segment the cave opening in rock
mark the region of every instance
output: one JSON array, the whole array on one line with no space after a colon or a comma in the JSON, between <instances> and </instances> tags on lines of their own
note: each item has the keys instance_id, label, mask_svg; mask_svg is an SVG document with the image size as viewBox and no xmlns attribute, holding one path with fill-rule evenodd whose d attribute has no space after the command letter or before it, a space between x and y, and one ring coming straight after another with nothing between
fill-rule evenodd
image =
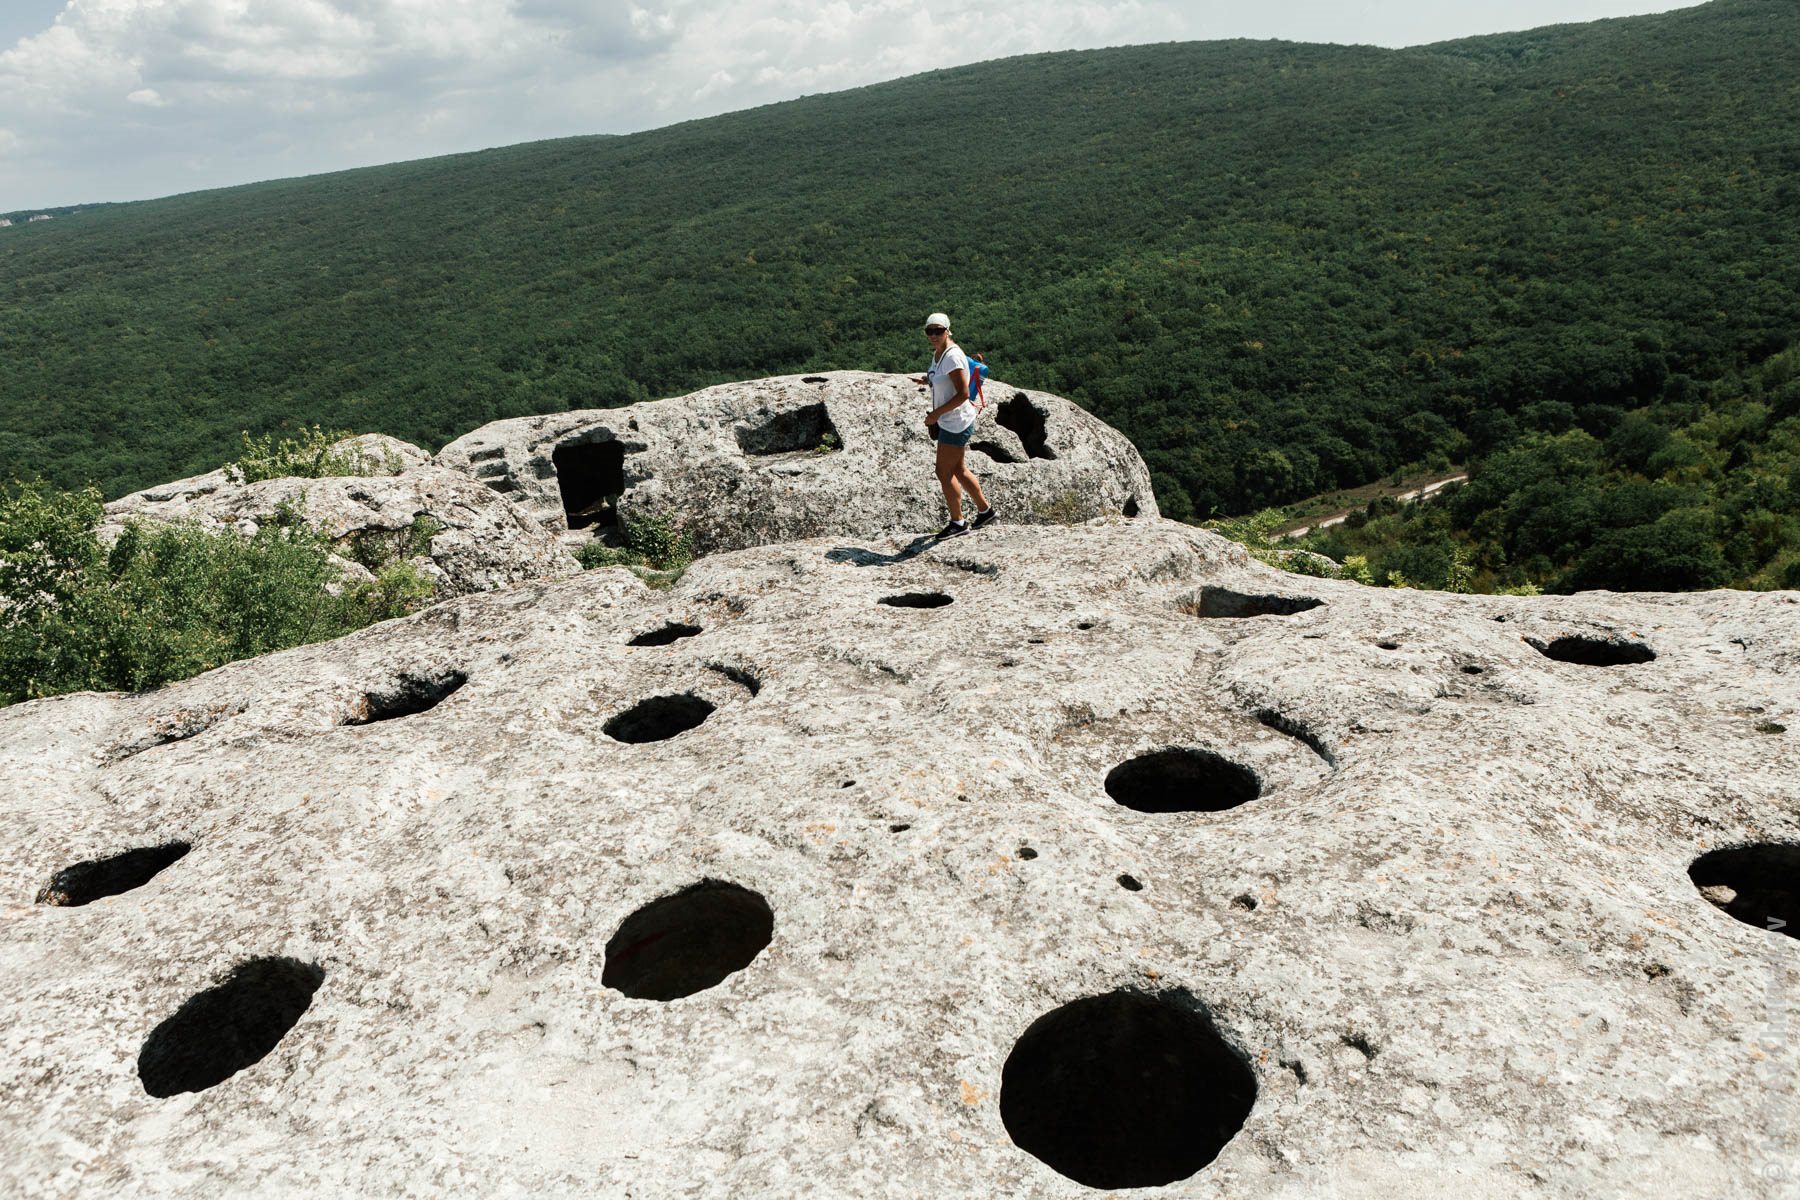
<instances>
[{"instance_id":1,"label":"cave opening in rock","mask_svg":"<svg viewBox=\"0 0 1800 1200\"><path fill-rule=\"evenodd\" d=\"M1319 607L1324 602L1312 597L1265 594L1247 594L1223 587L1209 585L1202 588L1198 601L1186 606L1185 611L1204 618L1234 618L1270 615L1293 615Z\"/></svg>"},{"instance_id":2,"label":"cave opening in rock","mask_svg":"<svg viewBox=\"0 0 1800 1200\"><path fill-rule=\"evenodd\" d=\"M633 647L650 647L665 646L682 639L699 635L703 631L701 627L695 625L671 621L632 638L626 645Z\"/></svg>"},{"instance_id":3,"label":"cave opening in rock","mask_svg":"<svg viewBox=\"0 0 1800 1200\"><path fill-rule=\"evenodd\" d=\"M241 962L221 984L190 997L174 1014L156 1026L144 1043L137 1062L139 1078L147 1094L159 1098L208 1089L266 1057L305 1013L325 974L318 966L283 957L263 957Z\"/></svg>"},{"instance_id":4,"label":"cave opening in rock","mask_svg":"<svg viewBox=\"0 0 1800 1200\"><path fill-rule=\"evenodd\" d=\"M1657 656L1654 650L1643 642L1576 635L1557 637L1546 644L1534 639L1528 639L1529 643L1543 655L1557 661L1579 665L1601 667L1636 664L1654 661Z\"/></svg>"},{"instance_id":5,"label":"cave opening in rock","mask_svg":"<svg viewBox=\"0 0 1800 1200\"><path fill-rule=\"evenodd\" d=\"M1128 518L1137 518L1140 514L1140 508L1137 499L1134 497L1127 500L1122 510L1122 515Z\"/></svg>"},{"instance_id":6,"label":"cave opening in rock","mask_svg":"<svg viewBox=\"0 0 1800 1200\"><path fill-rule=\"evenodd\" d=\"M756 426L737 428L734 433L741 450L747 455L758 456L843 449L842 442L824 403L812 403L775 413Z\"/></svg>"},{"instance_id":7,"label":"cave opening in rock","mask_svg":"<svg viewBox=\"0 0 1800 1200\"><path fill-rule=\"evenodd\" d=\"M603 441L587 441L560 445L553 450L552 458L569 530L577 530L595 525L609 526L617 524L617 499L625 490L624 471L625 445L609 438Z\"/></svg>"},{"instance_id":8,"label":"cave opening in rock","mask_svg":"<svg viewBox=\"0 0 1800 1200\"><path fill-rule=\"evenodd\" d=\"M36 903L52 906L83 906L105 897L121 894L143 886L159 873L187 854L191 848L186 841L171 841L157 846L137 848L101 859L85 861L58 870L36 897Z\"/></svg>"},{"instance_id":9,"label":"cave opening in rock","mask_svg":"<svg viewBox=\"0 0 1800 1200\"><path fill-rule=\"evenodd\" d=\"M1105 790L1117 803L1137 811L1149 813L1220 812L1256 799L1260 794L1260 781L1255 771L1207 749L1174 747L1143 754L1114 767L1105 780Z\"/></svg>"},{"instance_id":10,"label":"cave opening in rock","mask_svg":"<svg viewBox=\"0 0 1800 1200\"><path fill-rule=\"evenodd\" d=\"M610 719L603 727L603 733L617 741L636 744L669 739L700 725L715 711L715 704L690 692L650 697Z\"/></svg>"},{"instance_id":11,"label":"cave opening in rock","mask_svg":"<svg viewBox=\"0 0 1800 1200\"><path fill-rule=\"evenodd\" d=\"M914 592L887 596L877 602L882 605L901 608L928 609L946 606L954 602L952 597L944 593L932 592Z\"/></svg>"},{"instance_id":12,"label":"cave opening in rock","mask_svg":"<svg viewBox=\"0 0 1800 1200\"><path fill-rule=\"evenodd\" d=\"M751 964L773 938L773 912L764 898L752 890L726 882L707 880L640 908L624 920L606 946L602 983L633 998L669 1001L708 989Z\"/></svg>"},{"instance_id":13,"label":"cave opening in rock","mask_svg":"<svg viewBox=\"0 0 1800 1200\"><path fill-rule=\"evenodd\" d=\"M363 725L415 715L432 709L467 683L467 676L462 672L453 670L437 674L404 676L386 691L368 693L356 712L343 722L347 725Z\"/></svg>"},{"instance_id":14,"label":"cave opening in rock","mask_svg":"<svg viewBox=\"0 0 1800 1200\"><path fill-rule=\"evenodd\" d=\"M1017 435L1028 457L1036 459L1056 459L1056 452L1047 445L1047 421L1044 412L1035 405L1025 393L1016 392L1000 405L996 413L997 422Z\"/></svg>"},{"instance_id":15,"label":"cave opening in rock","mask_svg":"<svg viewBox=\"0 0 1800 1200\"><path fill-rule=\"evenodd\" d=\"M1063 1175L1091 1188L1114 1189L1160 1186L1185 1179L1210 1164L1242 1127L1256 1100L1257 1082L1247 1062L1219 1035L1205 1014L1167 999L1122 991L1075 1001L1038 1018L1017 1041L1001 1072L1000 1117L1014 1143Z\"/></svg>"},{"instance_id":16,"label":"cave opening in rock","mask_svg":"<svg viewBox=\"0 0 1800 1200\"><path fill-rule=\"evenodd\" d=\"M1800 844L1763 843L1711 851L1695 860L1689 867L1689 876L1704 898L1735 919L1757 927L1800 939Z\"/></svg>"}]
</instances>

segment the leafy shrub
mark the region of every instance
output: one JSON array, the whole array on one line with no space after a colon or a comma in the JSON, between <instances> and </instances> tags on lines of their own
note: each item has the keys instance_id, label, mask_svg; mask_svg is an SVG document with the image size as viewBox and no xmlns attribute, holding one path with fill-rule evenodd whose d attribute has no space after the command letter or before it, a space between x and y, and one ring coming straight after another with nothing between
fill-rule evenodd
<instances>
[{"instance_id":1,"label":"leafy shrub","mask_svg":"<svg viewBox=\"0 0 1800 1200\"><path fill-rule=\"evenodd\" d=\"M443 525L425 514L417 514L407 527L398 530L364 529L350 535L347 542L348 557L377 574L391 564L401 563L429 552L432 539L444 529Z\"/></svg>"},{"instance_id":2,"label":"leafy shrub","mask_svg":"<svg viewBox=\"0 0 1800 1200\"><path fill-rule=\"evenodd\" d=\"M390 565L375 580L330 596L325 587L337 579L329 542L291 510L247 539L232 531L210 531L188 523L128 524L109 550L97 534L103 511L95 492L59 493L33 483L0 491L0 704L86 689L143 691L233 661L335 636L415 609L432 595L431 582L407 564Z\"/></svg>"},{"instance_id":3,"label":"leafy shrub","mask_svg":"<svg viewBox=\"0 0 1800 1200\"><path fill-rule=\"evenodd\" d=\"M665 571L675 571L686 567L694 558L691 535L677 518L666 516L645 516L630 520L627 524L626 538L629 549L651 567Z\"/></svg>"},{"instance_id":4,"label":"leafy shrub","mask_svg":"<svg viewBox=\"0 0 1800 1200\"><path fill-rule=\"evenodd\" d=\"M246 430L241 434L245 450L240 458L225 468L243 483L248 484L274 478L314 478L375 475L394 464L387 462L378 462L370 455L356 448L333 450L335 444L354 435L347 431L327 431L315 425L299 427L298 437L276 440L272 432L254 440Z\"/></svg>"}]
</instances>

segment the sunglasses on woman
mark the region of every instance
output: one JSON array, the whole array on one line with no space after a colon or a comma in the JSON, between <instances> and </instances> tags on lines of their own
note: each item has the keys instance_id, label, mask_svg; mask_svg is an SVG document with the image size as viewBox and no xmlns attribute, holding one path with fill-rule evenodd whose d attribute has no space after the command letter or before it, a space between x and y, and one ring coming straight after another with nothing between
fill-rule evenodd
<instances>
[{"instance_id":1,"label":"sunglasses on woman","mask_svg":"<svg viewBox=\"0 0 1800 1200\"><path fill-rule=\"evenodd\" d=\"M929 326L924 330L928 336L936 336L945 333L946 329L942 327Z\"/></svg>"}]
</instances>

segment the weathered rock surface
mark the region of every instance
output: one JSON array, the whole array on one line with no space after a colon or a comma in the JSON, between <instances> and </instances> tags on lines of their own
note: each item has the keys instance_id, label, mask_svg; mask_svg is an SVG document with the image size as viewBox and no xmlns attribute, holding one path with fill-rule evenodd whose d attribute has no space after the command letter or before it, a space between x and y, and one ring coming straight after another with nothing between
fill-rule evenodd
<instances>
[{"instance_id":1,"label":"weathered rock surface","mask_svg":"<svg viewBox=\"0 0 1800 1200\"><path fill-rule=\"evenodd\" d=\"M822 536L884 537L933 531L944 521L944 502L933 472L934 449L926 433L924 391L902 376L846 371L727 384L682 397L608 410L587 410L494 422L451 442L436 455L437 464L469 472L532 512L547 528L603 534L639 517L679 519L703 554ZM1157 511L1147 469L1128 439L1067 400L992 381L967 461L1009 523L1081 520L1105 515L1156 516Z\"/></svg>"},{"instance_id":2,"label":"weathered rock surface","mask_svg":"<svg viewBox=\"0 0 1800 1200\"><path fill-rule=\"evenodd\" d=\"M1111 520L1070 529L998 526L931 550L839 537L710 557L660 593L618 568L457 600L343 639L232 665L149 695L70 695L0 711L0 872L9 896L0 958L0 1141L10 1193L48 1195L1086 1196L1100 1194L1019 1147L1027 1143L1092 1181L1117 1168L1096 1136L1153 1142L1134 1164L1191 1173L1146 1194L1196 1197L1595 1196L1787 1196L1796 1105L1784 1010L1800 992L1800 945L1716 907L1783 892L1745 867L1800 845L1800 751L1793 732L1800 700L1800 595L1728 593L1518 599L1398 592L1278 574L1213 536L1159 520ZM1100 1046L1065 1095L1057 1057ZM1096 996L1059 1029L1046 1013Z\"/></svg>"},{"instance_id":3,"label":"weathered rock surface","mask_svg":"<svg viewBox=\"0 0 1800 1200\"><path fill-rule=\"evenodd\" d=\"M429 465L422 450L384 435L367 435L345 441L363 450L370 465L396 468L394 474L309 479L279 478L243 485L223 469L128 495L106 505L105 531L116 531L128 520L189 520L210 528L232 527L249 536L286 506L299 505L308 523L331 538L344 559L347 576L368 576L353 560L359 547L407 557L419 541L425 545L412 561L434 580L440 598L483 591L514 582L573 574L580 568L559 541L502 496L471 481L465 473Z\"/></svg>"}]
</instances>

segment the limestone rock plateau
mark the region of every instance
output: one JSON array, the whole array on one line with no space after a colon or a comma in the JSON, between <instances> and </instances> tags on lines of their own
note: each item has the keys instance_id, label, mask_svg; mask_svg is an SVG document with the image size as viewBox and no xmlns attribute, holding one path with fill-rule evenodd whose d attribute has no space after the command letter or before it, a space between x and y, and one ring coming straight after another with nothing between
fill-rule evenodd
<instances>
[{"instance_id":1,"label":"limestone rock plateau","mask_svg":"<svg viewBox=\"0 0 1800 1200\"><path fill-rule=\"evenodd\" d=\"M1777 1197L1794 1101L1782 1006L1799 991L1792 897L1800 803L1800 597L1782 593L1509 598L1394 592L1275 573L1217 537L1157 518L998 526L934 547L839 535L711 556L660 592L618 567L461 598L339 640L238 663L147 695L73 694L0 711L0 862L10 899L0 957L0 1137L8 1193L20 1195L1086 1196L1124 1187L1191 1197L1640 1196L1651 1179L1693 1196Z\"/></svg>"},{"instance_id":2,"label":"limestone rock plateau","mask_svg":"<svg viewBox=\"0 0 1800 1200\"><path fill-rule=\"evenodd\" d=\"M702 553L832 535L878 537L936 529L943 521L942 495L933 475L922 390L903 376L847 371L729 383L670 400L499 421L479 428L443 447L435 462L468 472L514 501L551 529L601 537L640 517L681 521ZM1068 400L991 381L987 388L987 408L967 455L972 469L1005 500L1008 522L1075 521L1107 515L1157 516L1149 474L1130 441Z\"/></svg>"}]
</instances>

